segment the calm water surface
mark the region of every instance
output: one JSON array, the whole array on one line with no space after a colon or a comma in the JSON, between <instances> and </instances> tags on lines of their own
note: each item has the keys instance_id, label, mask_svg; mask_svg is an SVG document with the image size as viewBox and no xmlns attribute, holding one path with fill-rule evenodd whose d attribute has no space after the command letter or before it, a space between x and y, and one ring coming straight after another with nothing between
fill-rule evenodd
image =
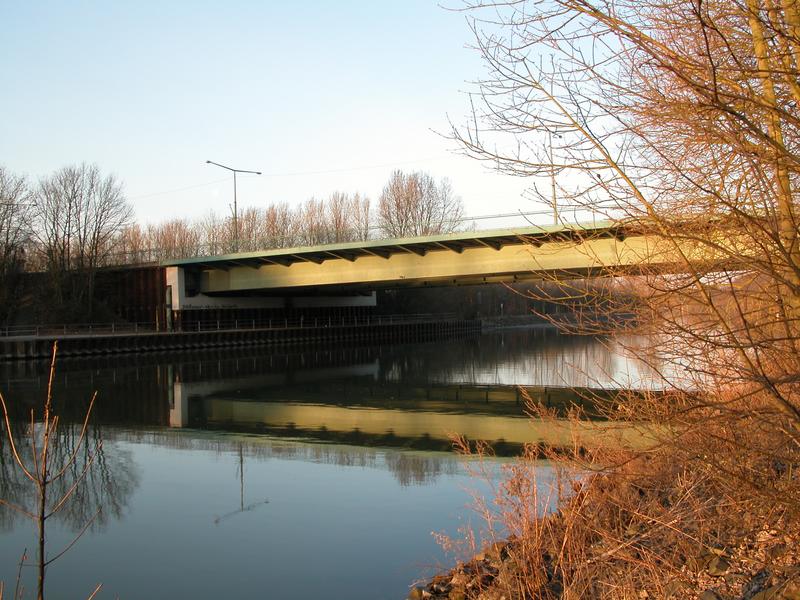
<instances>
[{"instance_id":1,"label":"calm water surface","mask_svg":"<svg viewBox=\"0 0 800 600\"><path fill-rule=\"evenodd\" d=\"M56 555L100 508L100 514L83 537L47 571L49 598L85 598L98 582L103 584L102 598L315 598L402 599L413 581L452 561L430 536L434 530L457 535L459 527L477 520L468 507L471 492L490 493L485 483L471 476L462 460L446 450L448 432L460 432L507 447L561 434L529 422L514 386L639 386L649 382L649 374L598 339L559 336L545 329L517 329L452 341L401 346L300 349L253 349L61 360L55 384L57 410L67 420L79 418L93 389L100 390L91 435L104 439L102 452L74 500L48 527L48 553ZM0 364L0 390L19 419L41 401L47 381L45 363ZM21 554L35 550L35 527L9 509L0 507L0 579L13 586ZM5 443L0 471L3 498L33 507L33 491L10 463ZM24 568L23 582L30 593L34 584L32 568ZM506 459L495 459L489 469L499 473ZM543 464L541 485L548 486L548 468ZM20 422L14 426L20 440L25 426ZM63 439L66 452L75 437Z\"/></svg>"}]
</instances>

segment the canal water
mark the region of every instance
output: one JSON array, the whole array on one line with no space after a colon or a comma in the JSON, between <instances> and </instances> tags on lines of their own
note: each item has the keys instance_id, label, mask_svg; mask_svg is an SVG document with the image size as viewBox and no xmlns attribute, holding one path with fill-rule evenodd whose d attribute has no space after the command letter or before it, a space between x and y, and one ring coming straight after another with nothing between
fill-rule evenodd
<instances>
[{"instance_id":1,"label":"canal water","mask_svg":"<svg viewBox=\"0 0 800 600\"><path fill-rule=\"evenodd\" d=\"M81 538L47 570L46 586L49 598L85 598L101 582L100 598L160 598L403 599L411 584L455 560L437 545L432 532L458 536L460 528L481 525L470 507L473 494L491 495L490 483L470 474L473 466L448 450L452 432L490 441L502 454L511 455L523 442L556 442L569 431L528 419L518 385L554 405L569 401L563 387L615 388L653 386L653 376L607 340L559 335L548 328L519 328L447 341L389 346L230 349L176 354L148 354L59 361L54 382L54 407L63 419L58 452L67 457L77 440L76 427L94 390L98 394L88 438L103 445L71 499L47 525L47 552L52 558L86 528ZM8 506L0 506L0 576L10 597L18 577L29 598L35 594L35 568L18 564L25 551L33 565L36 554L36 525ZM46 362L0 364L0 388L16 421L11 425L23 458L32 454L23 422L32 407L40 405L48 383ZM0 497L31 511L35 506L35 491L10 459L9 443L3 442L0 469ZM79 451L76 467L52 492L64 492L79 474L87 456ZM489 475L500 476L507 457L485 462ZM544 462L539 480L545 496L552 475Z\"/></svg>"}]
</instances>

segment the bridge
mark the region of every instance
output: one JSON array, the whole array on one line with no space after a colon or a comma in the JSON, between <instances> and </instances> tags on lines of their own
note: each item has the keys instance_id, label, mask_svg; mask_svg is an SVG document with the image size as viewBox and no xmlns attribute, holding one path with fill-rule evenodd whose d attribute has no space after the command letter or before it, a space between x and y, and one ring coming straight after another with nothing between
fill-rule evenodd
<instances>
[{"instance_id":1,"label":"bridge","mask_svg":"<svg viewBox=\"0 0 800 600\"><path fill-rule=\"evenodd\" d=\"M221 308L269 307L270 300L288 296L296 298L294 306L371 306L374 301L374 290L410 286L446 286L517 281L557 274L563 277L582 277L599 274L610 268L631 267L659 262L658 239L655 235L632 230L612 221L602 221L589 224L550 226L532 226L486 231L471 231L442 235L334 244L164 261L173 310Z\"/></svg>"},{"instance_id":2,"label":"bridge","mask_svg":"<svg viewBox=\"0 0 800 600\"><path fill-rule=\"evenodd\" d=\"M449 313L417 319L408 299L416 294L405 296L384 290L514 282L551 277L572 278L637 271L644 266L664 266L674 262L675 253L664 250L664 240L650 231L611 221L559 226L533 226L397 239L363 241L163 261L160 266L149 265L98 272L98 287L123 320L104 327L92 324L82 328L68 325L0 329L0 359L48 355L53 338L62 340L62 353L134 351L265 342L284 343L308 339L405 339L445 331L451 334L466 331L481 317L503 314L504 299L490 296L481 305L480 288L419 303L425 312ZM691 249L682 245L681 250L692 256ZM403 313L395 320L389 312Z\"/></svg>"}]
</instances>

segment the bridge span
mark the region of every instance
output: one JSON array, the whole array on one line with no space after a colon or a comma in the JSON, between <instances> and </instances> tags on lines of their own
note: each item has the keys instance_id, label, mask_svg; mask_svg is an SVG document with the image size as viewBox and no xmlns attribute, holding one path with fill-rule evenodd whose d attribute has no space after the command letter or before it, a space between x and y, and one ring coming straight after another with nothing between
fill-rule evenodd
<instances>
[{"instance_id":1,"label":"bridge span","mask_svg":"<svg viewBox=\"0 0 800 600\"><path fill-rule=\"evenodd\" d=\"M518 281L553 274L576 277L600 274L606 269L658 262L658 239L651 234L636 232L610 220L595 223L566 226L532 226L486 231L471 231L442 235L313 246L164 261L174 309L209 308L234 303L243 307L249 302L265 306L269 298L292 296L311 306L338 301L340 305L367 306L373 301L375 290L412 286L445 286Z\"/></svg>"}]
</instances>

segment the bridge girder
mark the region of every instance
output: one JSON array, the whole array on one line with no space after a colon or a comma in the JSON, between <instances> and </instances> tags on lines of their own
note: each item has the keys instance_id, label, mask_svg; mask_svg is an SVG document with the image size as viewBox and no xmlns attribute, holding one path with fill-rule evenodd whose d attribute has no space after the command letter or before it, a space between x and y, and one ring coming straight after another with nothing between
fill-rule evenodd
<instances>
[{"instance_id":1,"label":"bridge girder","mask_svg":"<svg viewBox=\"0 0 800 600\"><path fill-rule=\"evenodd\" d=\"M580 244L570 241L530 244L503 245L498 248L488 246L454 249L437 248L424 252L405 252L382 257L373 255L332 257L324 262L306 261L284 265L263 263L255 268L227 262L225 269L202 269L200 290L208 295L236 291L331 287L389 288L411 285L448 285L486 281L511 281L544 275L585 276L599 274L606 270L652 264L658 255L658 240L648 235L627 236L621 240L616 237L588 238Z\"/></svg>"}]
</instances>

